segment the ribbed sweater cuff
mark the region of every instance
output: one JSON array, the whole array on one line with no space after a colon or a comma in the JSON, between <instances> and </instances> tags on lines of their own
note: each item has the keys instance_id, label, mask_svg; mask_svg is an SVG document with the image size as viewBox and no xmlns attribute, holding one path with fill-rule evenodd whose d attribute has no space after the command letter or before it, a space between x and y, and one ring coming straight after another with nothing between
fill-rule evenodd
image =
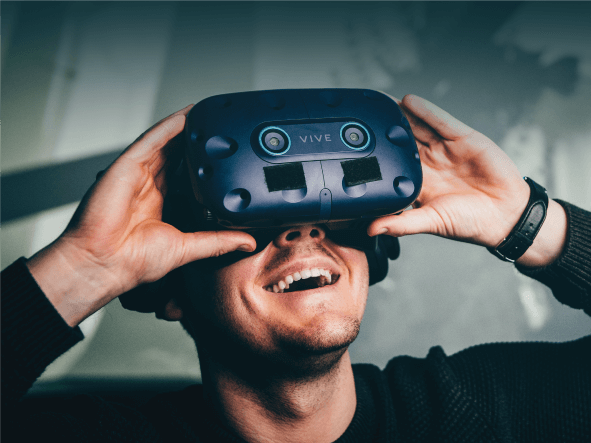
<instances>
[{"instance_id":1,"label":"ribbed sweater cuff","mask_svg":"<svg viewBox=\"0 0 591 443\"><path fill-rule=\"evenodd\" d=\"M583 309L591 316L591 213L561 200L556 200L566 211L568 222L568 229L565 247L560 257L549 266L538 268L529 268L518 265L515 266L520 272L549 286L558 300L563 303L578 309Z\"/></svg>"},{"instance_id":2,"label":"ribbed sweater cuff","mask_svg":"<svg viewBox=\"0 0 591 443\"><path fill-rule=\"evenodd\" d=\"M2 272L2 323L1 328L2 338L3 368L15 366L19 368L20 376L37 378L50 363L74 345L84 338L82 332L78 327L72 328L67 324L44 294L25 264L25 258L20 258Z\"/></svg>"}]
</instances>

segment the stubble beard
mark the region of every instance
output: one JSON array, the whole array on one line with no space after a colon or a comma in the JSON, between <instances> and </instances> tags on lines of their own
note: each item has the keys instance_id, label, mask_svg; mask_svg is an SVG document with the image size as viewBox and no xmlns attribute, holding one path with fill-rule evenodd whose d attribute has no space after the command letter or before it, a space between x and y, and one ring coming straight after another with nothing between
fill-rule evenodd
<instances>
[{"instance_id":1,"label":"stubble beard","mask_svg":"<svg viewBox=\"0 0 591 443\"><path fill-rule=\"evenodd\" d=\"M338 331L332 331L328 336L326 331L318 330L311 333L293 333L288 330L278 330L275 340L278 346L272 351L254 347L243 337L217 325L205 318L199 318L197 322L196 341L198 352L204 367L209 359L214 365L224 367L252 385L266 385L273 380L281 379L296 382L307 382L319 379L334 371L350 345L359 333L360 321L356 319L345 319Z\"/></svg>"},{"instance_id":2,"label":"stubble beard","mask_svg":"<svg viewBox=\"0 0 591 443\"><path fill-rule=\"evenodd\" d=\"M290 355L299 356L303 358L323 355L333 353L347 348L354 341L358 334L360 329L360 321L352 317L347 317L342 319L336 324L333 322L317 328L313 326L304 330L293 331L288 328L279 328L275 333L274 339L278 343L280 348Z\"/></svg>"}]
</instances>

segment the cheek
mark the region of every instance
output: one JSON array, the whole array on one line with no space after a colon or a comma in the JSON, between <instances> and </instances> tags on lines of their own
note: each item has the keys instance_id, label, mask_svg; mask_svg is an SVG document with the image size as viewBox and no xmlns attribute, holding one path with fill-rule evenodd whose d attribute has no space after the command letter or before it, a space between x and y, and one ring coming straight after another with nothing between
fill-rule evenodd
<instances>
[{"instance_id":1,"label":"cheek","mask_svg":"<svg viewBox=\"0 0 591 443\"><path fill-rule=\"evenodd\" d=\"M250 349L261 351L273 348L273 337L272 328L274 317L266 302L254 294L253 282L256 277L255 266L251 263L239 262L216 272L214 288L211 299L210 310L211 319L231 337Z\"/></svg>"},{"instance_id":2,"label":"cheek","mask_svg":"<svg viewBox=\"0 0 591 443\"><path fill-rule=\"evenodd\" d=\"M349 276L349 289L353 295L355 305L356 313L355 313L360 321L363 317L367 300L369 287L369 270L367 258L364 252L351 248L342 248L341 255L347 261L350 273Z\"/></svg>"},{"instance_id":3,"label":"cheek","mask_svg":"<svg viewBox=\"0 0 591 443\"><path fill-rule=\"evenodd\" d=\"M345 259L348 268L351 287L356 289L368 291L369 283L369 269L366 254L362 251L355 249L341 247L340 255Z\"/></svg>"},{"instance_id":4,"label":"cheek","mask_svg":"<svg viewBox=\"0 0 591 443\"><path fill-rule=\"evenodd\" d=\"M261 259L255 256L247 258L216 271L213 275L212 280L214 281L212 294L213 310L217 319L221 322L231 325L235 328L253 327L253 319L257 317L261 307L257 305L257 297L252 296L255 289L253 283L257 277L258 263Z\"/></svg>"},{"instance_id":5,"label":"cheek","mask_svg":"<svg viewBox=\"0 0 591 443\"><path fill-rule=\"evenodd\" d=\"M183 268L183 274L189 296L195 308L199 310L201 314L211 313L220 303L232 298L230 293L252 278L253 267L250 263L253 259L247 258L231 265L217 270L200 266L199 261L187 264Z\"/></svg>"},{"instance_id":6,"label":"cheek","mask_svg":"<svg viewBox=\"0 0 591 443\"><path fill-rule=\"evenodd\" d=\"M254 323L255 316L249 315L246 305L242 302L239 289L241 282L247 281L248 269L242 269L238 266L234 265L218 270L206 270L198 267L196 262L185 266L185 280L190 301L198 316L197 321L203 321L209 324L208 331L201 339L203 343L219 343L220 336L225 334L251 344L261 340L253 335L253 331L260 330Z\"/></svg>"}]
</instances>

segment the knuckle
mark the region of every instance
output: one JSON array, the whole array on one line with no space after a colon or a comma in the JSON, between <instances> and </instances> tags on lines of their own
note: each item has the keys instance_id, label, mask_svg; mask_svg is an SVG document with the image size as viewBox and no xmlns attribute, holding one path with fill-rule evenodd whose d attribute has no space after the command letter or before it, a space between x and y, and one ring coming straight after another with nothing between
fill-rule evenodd
<instances>
[{"instance_id":1,"label":"knuckle","mask_svg":"<svg viewBox=\"0 0 591 443\"><path fill-rule=\"evenodd\" d=\"M211 258L218 257L222 255L226 252L226 247L223 236L221 235L220 231L212 231L213 237L211 243L213 247L209 252L209 257Z\"/></svg>"}]
</instances>

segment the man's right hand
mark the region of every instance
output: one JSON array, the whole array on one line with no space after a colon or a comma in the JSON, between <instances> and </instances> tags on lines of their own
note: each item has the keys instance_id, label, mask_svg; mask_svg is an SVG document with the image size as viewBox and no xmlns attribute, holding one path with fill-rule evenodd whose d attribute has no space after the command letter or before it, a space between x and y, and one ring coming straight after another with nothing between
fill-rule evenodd
<instances>
[{"instance_id":1,"label":"man's right hand","mask_svg":"<svg viewBox=\"0 0 591 443\"><path fill-rule=\"evenodd\" d=\"M74 326L118 296L140 284L156 281L174 269L190 262L222 254L239 249L251 252L257 246L254 238L244 232L230 231L183 233L161 220L163 200L166 192L166 176L169 155L178 142L178 134L182 132L187 114L192 106L188 106L154 125L127 148L86 193L64 233L54 242L33 256L27 264L37 283L68 324Z\"/></svg>"}]
</instances>

